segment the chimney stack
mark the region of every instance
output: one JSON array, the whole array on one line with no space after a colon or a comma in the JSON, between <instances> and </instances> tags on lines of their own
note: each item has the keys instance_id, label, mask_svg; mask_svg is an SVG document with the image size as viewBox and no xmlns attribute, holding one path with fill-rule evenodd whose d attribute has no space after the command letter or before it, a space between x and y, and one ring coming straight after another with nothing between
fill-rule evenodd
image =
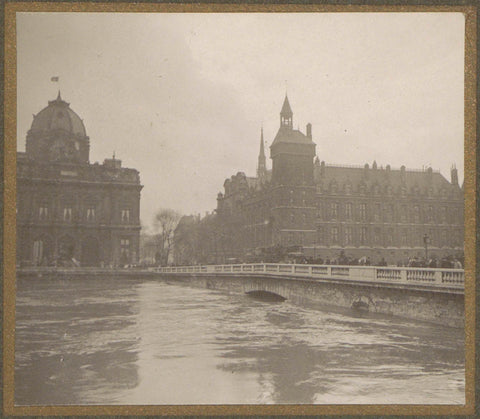
<instances>
[{"instance_id":1,"label":"chimney stack","mask_svg":"<svg viewBox=\"0 0 480 419\"><path fill-rule=\"evenodd\" d=\"M309 122L306 126L306 136L311 139L312 139L312 124L310 123Z\"/></svg>"}]
</instances>

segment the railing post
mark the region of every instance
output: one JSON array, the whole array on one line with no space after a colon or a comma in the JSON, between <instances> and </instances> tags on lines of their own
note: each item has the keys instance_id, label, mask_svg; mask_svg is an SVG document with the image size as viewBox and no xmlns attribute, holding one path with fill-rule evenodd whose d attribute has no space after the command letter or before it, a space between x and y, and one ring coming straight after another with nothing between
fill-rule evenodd
<instances>
[{"instance_id":1,"label":"railing post","mask_svg":"<svg viewBox=\"0 0 480 419\"><path fill-rule=\"evenodd\" d=\"M407 283L407 269L403 268L402 267L400 274L400 282L401 282L405 284Z\"/></svg>"},{"instance_id":2,"label":"railing post","mask_svg":"<svg viewBox=\"0 0 480 419\"><path fill-rule=\"evenodd\" d=\"M327 277L331 277L332 276L331 267L332 266L327 266Z\"/></svg>"},{"instance_id":3,"label":"railing post","mask_svg":"<svg viewBox=\"0 0 480 419\"><path fill-rule=\"evenodd\" d=\"M435 284L441 285L442 283L442 271L435 271L434 274L435 280Z\"/></svg>"}]
</instances>

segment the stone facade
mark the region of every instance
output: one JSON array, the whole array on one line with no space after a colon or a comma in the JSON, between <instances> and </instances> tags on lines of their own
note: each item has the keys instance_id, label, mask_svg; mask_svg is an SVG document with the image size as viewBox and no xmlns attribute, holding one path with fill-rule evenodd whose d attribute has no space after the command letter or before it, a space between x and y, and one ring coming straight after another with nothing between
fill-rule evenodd
<instances>
[{"instance_id":1,"label":"stone facade","mask_svg":"<svg viewBox=\"0 0 480 419\"><path fill-rule=\"evenodd\" d=\"M90 144L82 120L58 94L57 100L49 101L49 105L35 116L27 136L26 151L17 153L17 263L24 265L68 265L97 266L122 265L138 262L140 225L139 214L141 184L138 170L121 167L121 161L115 158L105 160L103 164L89 164Z\"/></svg>"},{"instance_id":2,"label":"stone facade","mask_svg":"<svg viewBox=\"0 0 480 419\"><path fill-rule=\"evenodd\" d=\"M459 186L456 167L451 169L451 183L436 170L409 170L403 166L397 169L379 165L349 166L328 165L315 156L315 144L312 139L312 127L308 123L305 134L293 129L293 114L286 97L280 116L280 128L271 146L272 171L266 170L262 129L257 177L248 177L241 171L224 182L224 192L217 196L217 215L223 225L235 232L235 256L239 257L278 245L301 248L304 255L313 258L337 258L341 251L355 258L370 257L374 262L383 258L392 263L418 256L424 258L425 252L438 258L448 255L457 255L463 252L464 210L464 188Z\"/></svg>"}]
</instances>

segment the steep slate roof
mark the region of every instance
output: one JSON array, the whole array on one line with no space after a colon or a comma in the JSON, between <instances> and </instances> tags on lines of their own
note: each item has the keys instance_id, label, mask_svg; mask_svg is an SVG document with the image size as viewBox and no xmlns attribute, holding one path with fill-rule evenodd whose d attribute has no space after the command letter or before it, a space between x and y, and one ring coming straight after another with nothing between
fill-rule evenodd
<instances>
[{"instance_id":1,"label":"steep slate roof","mask_svg":"<svg viewBox=\"0 0 480 419\"><path fill-rule=\"evenodd\" d=\"M315 176L317 183L323 182L324 187L327 187L335 181L339 189L350 182L354 190L362 182L368 189L377 184L381 190L389 186L395 191L404 186L409 193L413 188L418 187L420 191L424 191L431 187L436 193L443 188L449 190L453 185L438 172L427 169L426 171L405 169L404 176L406 181L402 182L402 171L398 169L377 168L353 167L332 166L326 165L322 168L319 164L315 164Z\"/></svg>"},{"instance_id":2,"label":"steep slate roof","mask_svg":"<svg viewBox=\"0 0 480 419\"><path fill-rule=\"evenodd\" d=\"M273 142L270 147L272 147L277 144L280 143L306 144L313 144L312 139L308 137L298 130L294 130L284 126L281 126L278 131Z\"/></svg>"},{"instance_id":3,"label":"steep slate roof","mask_svg":"<svg viewBox=\"0 0 480 419\"><path fill-rule=\"evenodd\" d=\"M285 96L285 99L280 114L284 116L292 116L293 114L287 96Z\"/></svg>"}]
</instances>

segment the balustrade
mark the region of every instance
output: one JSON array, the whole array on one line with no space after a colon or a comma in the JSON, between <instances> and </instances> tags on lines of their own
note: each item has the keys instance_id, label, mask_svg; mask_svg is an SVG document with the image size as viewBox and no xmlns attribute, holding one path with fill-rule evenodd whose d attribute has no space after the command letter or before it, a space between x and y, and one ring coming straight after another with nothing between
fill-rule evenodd
<instances>
[{"instance_id":1,"label":"balustrade","mask_svg":"<svg viewBox=\"0 0 480 419\"><path fill-rule=\"evenodd\" d=\"M156 268L156 272L167 273L202 273L248 275L261 272L266 275L283 275L287 278L296 276L322 280L335 279L388 284L420 285L438 288L449 288L464 289L464 270L453 269L406 268L363 266L353 266L282 264L267 263L269 264L207 265L182 267L170 267Z\"/></svg>"}]
</instances>

